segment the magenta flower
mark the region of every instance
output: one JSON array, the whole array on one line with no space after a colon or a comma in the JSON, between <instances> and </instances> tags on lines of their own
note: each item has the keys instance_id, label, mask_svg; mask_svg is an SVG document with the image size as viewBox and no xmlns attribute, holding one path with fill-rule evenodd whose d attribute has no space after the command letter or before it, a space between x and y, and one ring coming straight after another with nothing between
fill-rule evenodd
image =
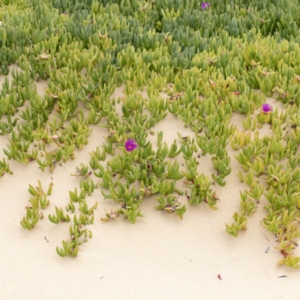
<instances>
[{"instance_id":1,"label":"magenta flower","mask_svg":"<svg viewBox=\"0 0 300 300\"><path fill-rule=\"evenodd\" d=\"M206 2L203 2L201 5L201 9L203 10L211 6L210 5L210 4Z\"/></svg>"},{"instance_id":2,"label":"magenta flower","mask_svg":"<svg viewBox=\"0 0 300 300\"><path fill-rule=\"evenodd\" d=\"M263 105L262 103L261 109L263 113L267 114L271 112L272 110L272 106L270 104L266 103L264 103Z\"/></svg>"},{"instance_id":3,"label":"magenta flower","mask_svg":"<svg viewBox=\"0 0 300 300\"><path fill-rule=\"evenodd\" d=\"M130 152L134 150L138 147L138 145L134 139L128 139L125 143L125 147L128 152Z\"/></svg>"}]
</instances>

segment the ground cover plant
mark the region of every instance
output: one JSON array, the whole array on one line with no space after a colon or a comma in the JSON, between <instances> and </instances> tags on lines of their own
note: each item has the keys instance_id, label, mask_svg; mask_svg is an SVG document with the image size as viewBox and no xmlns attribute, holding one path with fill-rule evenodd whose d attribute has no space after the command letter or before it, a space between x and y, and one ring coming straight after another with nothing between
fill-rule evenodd
<instances>
[{"instance_id":1,"label":"ground cover plant","mask_svg":"<svg viewBox=\"0 0 300 300\"><path fill-rule=\"evenodd\" d=\"M92 152L89 161L79 163L74 175L81 179L77 189L71 192L65 208L55 207L55 212L49 213L48 218L52 223L71 222L69 239L56 249L60 256L76 256L80 245L93 237L89 226L95 222L94 215L98 202L90 204L87 198L99 187L104 199L111 199L119 204L119 208L106 213L101 220L108 221L123 218L134 224L143 214L139 206L148 197L155 196L157 203L155 208L183 218L186 210L192 205L203 204L217 210L218 197L213 185L224 186L231 171L228 146L236 151L235 157L244 170L236 175L249 187L240 193L240 211L233 213L233 223L223 229L234 236L247 227L248 217L254 213L262 199L266 199L265 216L261 223L275 235L282 258L280 264L299 268L300 257L295 254L299 233L300 184L299 155L300 131L300 34L299 30L300 22L298 1L213 1L209 2L164 0L146 1L68 1L0 0L0 74L5 77L11 72L12 82L5 78L0 94L0 134L8 138L0 162L0 176L11 174L9 160L34 164L44 172L49 172L75 158L75 149L83 149L87 143L93 126L102 126L107 132L106 141ZM43 217L41 210L48 207L52 189L51 182L46 193L39 181L37 188L29 184L30 202L20 224L30 231ZM184 136L178 131L178 139L171 144L164 142L164 133L155 129L157 124L170 114L176 116L176 121L191 129L192 135ZM203 174L197 159L200 155L212 160L214 173ZM35 81L47 80L48 88L43 98L38 94ZM243 130L231 123L233 114L244 114ZM272 96L283 105L283 109L271 106L266 97ZM111 96L117 88L124 88L124 97L115 99ZM260 135L260 129L265 126L271 128L271 135ZM17 64L20 71L9 71L11 64ZM156 143L150 142L150 136L155 136Z\"/></svg>"}]
</instances>

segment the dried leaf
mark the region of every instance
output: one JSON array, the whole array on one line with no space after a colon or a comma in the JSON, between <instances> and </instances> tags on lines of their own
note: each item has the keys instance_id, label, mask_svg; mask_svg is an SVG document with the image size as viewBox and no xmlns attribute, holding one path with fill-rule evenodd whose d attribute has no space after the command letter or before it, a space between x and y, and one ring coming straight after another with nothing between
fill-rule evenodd
<instances>
[{"instance_id":1,"label":"dried leaf","mask_svg":"<svg viewBox=\"0 0 300 300\"><path fill-rule=\"evenodd\" d=\"M38 56L38 57L42 59L42 60L46 60L50 58L50 57L51 56L44 53L43 53Z\"/></svg>"}]
</instances>

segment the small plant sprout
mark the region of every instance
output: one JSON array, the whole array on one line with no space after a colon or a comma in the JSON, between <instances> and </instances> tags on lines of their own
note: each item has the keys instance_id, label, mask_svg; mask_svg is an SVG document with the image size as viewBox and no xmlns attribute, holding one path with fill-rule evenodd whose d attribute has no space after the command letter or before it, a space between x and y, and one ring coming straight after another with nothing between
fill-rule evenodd
<instances>
[{"instance_id":1,"label":"small plant sprout","mask_svg":"<svg viewBox=\"0 0 300 300\"><path fill-rule=\"evenodd\" d=\"M14 173L10 170L9 165L9 163L3 158L2 162L1 160L0 163L0 177L2 177L5 173L12 174Z\"/></svg>"},{"instance_id":2,"label":"small plant sprout","mask_svg":"<svg viewBox=\"0 0 300 300\"><path fill-rule=\"evenodd\" d=\"M119 220L120 213L117 211L115 211L111 210L110 212L106 212L106 216L105 218L101 218L101 221L106 222L112 220Z\"/></svg>"},{"instance_id":3,"label":"small plant sprout","mask_svg":"<svg viewBox=\"0 0 300 300\"><path fill-rule=\"evenodd\" d=\"M70 218L68 214L64 215L64 213L62 209L60 207L60 209L56 207L55 206L56 215L48 215L49 220L54 223L57 224L60 222L69 222L70 220Z\"/></svg>"},{"instance_id":4,"label":"small plant sprout","mask_svg":"<svg viewBox=\"0 0 300 300\"><path fill-rule=\"evenodd\" d=\"M177 214L180 218L181 219L183 219L183 215L186 211L186 206L181 204L178 200L177 202L177 197L173 195L169 195L166 197L162 197L164 196L157 197L157 201L159 202L159 205L155 207L155 209L160 210L164 210L168 212L169 213L173 213Z\"/></svg>"},{"instance_id":5,"label":"small plant sprout","mask_svg":"<svg viewBox=\"0 0 300 300\"><path fill-rule=\"evenodd\" d=\"M80 166L81 167L76 167L76 172L75 174L71 174L71 176L82 177L89 177L92 173L92 172L88 170L88 166L85 165L81 163Z\"/></svg>"},{"instance_id":6,"label":"small plant sprout","mask_svg":"<svg viewBox=\"0 0 300 300\"><path fill-rule=\"evenodd\" d=\"M30 205L25 206L26 210L26 215L22 220L20 223L23 228L30 230L36 225L39 220L39 219L43 219L43 214L39 212L39 208L45 209L49 204L51 202L46 198L51 194L53 183L51 182L48 189L47 194L45 193L43 189L40 181L38 179L38 186L34 187L30 184L28 190L31 195L30 200L29 198Z\"/></svg>"}]
</instances>

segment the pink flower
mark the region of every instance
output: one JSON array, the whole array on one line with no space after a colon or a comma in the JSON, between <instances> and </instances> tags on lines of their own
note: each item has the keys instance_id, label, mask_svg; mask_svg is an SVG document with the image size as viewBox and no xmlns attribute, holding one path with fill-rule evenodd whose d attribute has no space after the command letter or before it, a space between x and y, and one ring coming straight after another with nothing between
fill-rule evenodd
<instances>
[{"instance_id":1,"label":"pink flower","mask_svg":"<svg viewBox=\"0 0 300 300\"><path fill-rule=\"evenodd\" d=\"M262 103L261 109L263 113L267 114L271 112L273 108L272 107L270 104L266 103L264 103L263 105Z\"/></svg>"},{"instance_id":2,"label":"pink flower","mask_svg":"<svg viewBox=\"0 0 300 300\"><path fill-rule=\"evenodd\" d=\"M201 5L201 9L203 10L211 6L210 5L210 4L206 2L203 2Z\"/></svg>"},{"instance_id":3,"label":"pink flower","mask_svg":"<svg viewBox=\"0 0 300 300\"><path fill-rule=\"evenodd\" d=\"M130 152L134 150L138 147L138 145L134 139L128 139L125 143L125 147L128 152Z\"/></svg>"}]
</instances>

